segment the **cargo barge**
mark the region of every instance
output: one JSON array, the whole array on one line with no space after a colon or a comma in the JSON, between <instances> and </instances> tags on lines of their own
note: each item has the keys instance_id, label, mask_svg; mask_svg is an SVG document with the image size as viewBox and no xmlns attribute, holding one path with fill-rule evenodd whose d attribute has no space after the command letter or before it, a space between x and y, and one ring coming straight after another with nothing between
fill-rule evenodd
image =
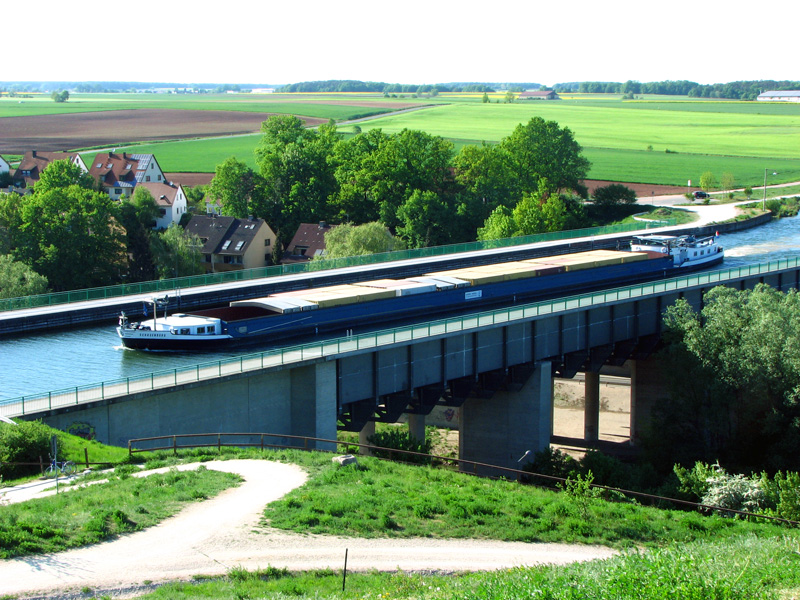
<instances>
[{"instance_id":1,"label":"cargo barge","mask_svg":"<svg viewBox=\"0 0 800 600\"><path fill-rule=\"evenodd\" d=\"M674 276L687 271L692 262L701 269L722 260L723 252L714 239L703 247L703 261L676 260L672 251L662 251L656 240L645 240L657 246L641 251L598 250L435 272L404 279L384 279L277 293L266 297L231 302L229 306L167 315L168 298L152 299L153 319L133 323L122 313L117 331L124 346L132 349L177 351L214 350L233 344L253 344L323 333L351 331L357 333L359 328L414 317L427 319L461 310L480 309L569 295L591 290ZM160 308L165 312L163 318L158 315Z\"/></svg>"}]
</instances>

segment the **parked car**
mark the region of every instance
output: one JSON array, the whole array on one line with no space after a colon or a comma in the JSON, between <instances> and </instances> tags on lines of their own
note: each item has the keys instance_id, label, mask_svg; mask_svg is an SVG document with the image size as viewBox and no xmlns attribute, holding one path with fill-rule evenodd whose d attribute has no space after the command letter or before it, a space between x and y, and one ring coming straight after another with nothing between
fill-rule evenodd
<instances>
[{"instance_id":1,"label":"parked car","mask_svg":"<svg viewBox=\"0 0 800 600\"><path fill-rule=\"evenodd\" d=\"M704 199L709 198L709 194L703 191L694 191L693 195L695 199Z\"/></svg>"}]
</instances>

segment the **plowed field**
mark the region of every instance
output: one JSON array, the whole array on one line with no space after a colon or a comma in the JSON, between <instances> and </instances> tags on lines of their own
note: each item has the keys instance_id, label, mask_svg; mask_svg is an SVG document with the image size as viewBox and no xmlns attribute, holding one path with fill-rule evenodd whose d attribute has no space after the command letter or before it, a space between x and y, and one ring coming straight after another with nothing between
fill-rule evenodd
<instances>
[{"instance_id":1,"label":"plowed field","mask_svg":"<svg viewBox=\"0 0 800 600\"><path fill-rule=\"evenodd\" d=\"M98 147L110 147L126 145L132 142L166 140L252 133L260 131L261 123L269 117L271 113L258 113L223 111L142 109L18 117L0 118L0 153L21 154L28 150L53 151ZM308 126L324 123L326 119L300 117Z\"/></svg>"}]
</instances>

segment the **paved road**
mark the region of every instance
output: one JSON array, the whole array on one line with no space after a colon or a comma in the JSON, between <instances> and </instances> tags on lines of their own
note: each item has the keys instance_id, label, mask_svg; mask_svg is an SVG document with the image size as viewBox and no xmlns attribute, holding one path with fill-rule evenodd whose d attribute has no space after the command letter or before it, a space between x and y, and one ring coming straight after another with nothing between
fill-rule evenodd
<instances>
[{"instance_id":1,"label":"paved road","mask_svg":"<svg viewBox=\"0 0 800 600\"><path fill-rule=\"evenodd\" d=\"M194 574L222 574L235 567L253 569L271 566L296 570L342 568L346 548L348 552L348 570L359 571L379 570L430 571L493 570L525 565L560 564L611 557L614 552L608 548L582 545L509 543L480 540L397 539L356 539L331 536L301 535L256 528L264 507L306 481L306 474L297 466L258 460L233 460L203 463L206 467L241 474L245 480L241 486L227 490L212 499L194 504L157 526L102 544L56 554L0 560L0 595L44 594L58 598L87 586L97 595L126 593L146 588L144 581L159 582L190 579ZM198 463L183 468L196 468Z\"/></svg>"}]
</instances>

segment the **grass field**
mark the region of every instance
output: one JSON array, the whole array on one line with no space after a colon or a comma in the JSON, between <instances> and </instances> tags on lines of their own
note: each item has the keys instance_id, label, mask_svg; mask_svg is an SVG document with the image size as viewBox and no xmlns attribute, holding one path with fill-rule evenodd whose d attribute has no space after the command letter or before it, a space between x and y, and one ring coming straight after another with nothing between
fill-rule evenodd
<instances>
[{"instance_id":1,"label":"grass field","mask_svg":"<svg viewBox=\"0 0 800 600\"><path fill-rule=\"evenodd\" d=\"M465 94L443 94L434 98L414 98L410 95L385 98L379 94L251 94L201 95L146 94L76 94L65 104L56 104L47 96L26 99L0 98L0 117L141 108L187 110L213 110L285 113L343 121L365 115L411 106L429 106L421 110L373 118L358 124L364 131L378 127L391 134L406 128L417 129L452 140L457 151L466 144L497 143L535 115L570 128L592 164L590 179L685 186L691 181L696 188L702 173L710 170L719 180L724 172L733 173L738 187L762 185L765 168L778 174L769 178L772 184L800 180L800 105L658 97L623 102L619 96L569 94L560 102L527 101L508 104L502 102L503 94L489 94L490 103L481 103L482 93ZM232 155L255 167L253 151L258 142L258 135L228 138L165 142L130 147L135 151L157 154L160 164L169 172L213 172L216 165ZM350 133L353 128L344 124L340 130Z\"/></svg>"}]
</instances>

